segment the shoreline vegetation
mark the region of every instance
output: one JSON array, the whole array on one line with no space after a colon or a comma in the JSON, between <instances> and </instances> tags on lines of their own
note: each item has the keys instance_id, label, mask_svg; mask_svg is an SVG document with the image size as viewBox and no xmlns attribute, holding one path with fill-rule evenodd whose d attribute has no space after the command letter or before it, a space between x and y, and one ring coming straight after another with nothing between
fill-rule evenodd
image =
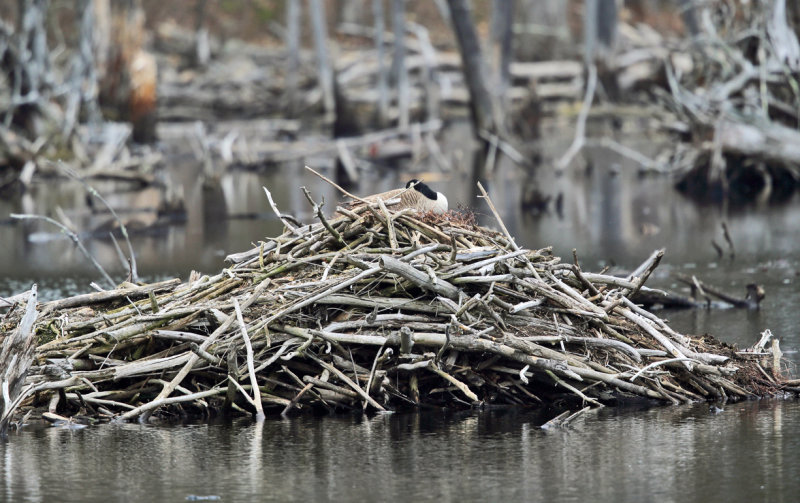
<instances>
[{"instance_id":1,"label":"shoreline vegetation","mask_svg":"<svg viewBox=\"0 0 800 503\"><path fill-rule=\"evenodd\" d=\"M272 206L285 223L285 233L226 258L231 265L212 277L194 274L185 282L176 279L149 285L124 284L116 289L37 304L34 291L18 296L2 320L1 332L20 336L4 338L3 355L11 341L26 339L30 368L19 369L14 409L4 411L4 421L14 422L32 415L77 422L161 419L222 414L283 415L312 411L383 411L433 407L554 406L576 409L639 401L677 404L705 400L734 400L796 393L798 384L782 375L780 348L767 329L752 349L740 350L709 336L678 334L664 321L632 301L641 291L651 298L667 294L643 285L664 254L655 252L636 272L625 278L581 271L576 254L574 263L563 263L547 249L520 249L506 230L485 190L482 195L495 215L501 232L476 225L472 213L452 210L443 216L391 210L381 201L336 208L336 217L328 218L306 190L318 222L297 226Z\"/></svg>"}]
</instances>

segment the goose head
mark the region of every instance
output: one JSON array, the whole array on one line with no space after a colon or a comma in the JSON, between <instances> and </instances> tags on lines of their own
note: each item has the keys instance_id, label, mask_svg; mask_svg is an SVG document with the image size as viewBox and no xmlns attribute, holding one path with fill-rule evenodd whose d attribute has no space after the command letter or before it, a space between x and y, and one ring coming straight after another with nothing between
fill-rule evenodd
<instances>
[{"instance_id":1,"label":"goose head","mask_svg":"<svg viewBox=\"0 0 800 503\"><path fill-rule=\"evenodd\" d=\"M435 191L423 182L417 179L410 179L404 188L412 190L406 190L400 198L407 198L406 206L415 208L419 211L432 211L435 213L441 214L448 211L448 202L446 196L440 192Z\"/></svg>"}]
</instances>

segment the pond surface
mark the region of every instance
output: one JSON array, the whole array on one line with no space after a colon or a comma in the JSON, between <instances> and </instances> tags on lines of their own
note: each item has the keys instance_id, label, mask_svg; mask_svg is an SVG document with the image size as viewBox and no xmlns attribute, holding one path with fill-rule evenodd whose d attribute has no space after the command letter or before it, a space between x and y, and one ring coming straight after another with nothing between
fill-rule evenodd
<instances>
[{"instance_id":1,"label":"pond surface","mask_svg":"<svg viewBox=\"0 0 800 503\"><path fill-rule=\"evenodd\" d=\"M604 409L590 412L569 430L543 431L540 427L547 414L511 411L452 414L433 412L355 417L304 417L253 424L249 421L166 427L125 424L73 430L53 428L24 429L0 447L0 500L33 502L186 501L188 497L218 497L220 501L506 501L709 502L795 501L800 487L800 403L763 400L724 405L722 411L713 413L706 404L638 409Z\"/></svg>"},{"instance_id":2,"label":"pond surface","mask_svg":"<svg viewBox=\"0 0 800 503\"><path fill-rule=\"evenodd\" d=\"M712 414L708 405L591 411L569 431L544 432L538 427L556 414L548 412L423 413L353 417L296 418L253 425L250 421L183 426L106 425L79 430L26 428L1 445L2 501L183 501L189 496L220 496L223 501L349 500L704 501L795 501L800 488L800 405L795 401L764 400L720 405L724 411ZM657 249L666 248L666 255L647 285L687 292L676 275L694 275L728 293L743 297L746 283L760 283L768 293L760 310L704 309L659 312L681 333L709 333L743 348L755 343L765 328L779 337L790 371L797 375L800 341L800 197L780 206L756 206L735 210L698 206L676 193L667 177L637 175L634 165L610 152L590 151L591 166L557 177L544 165L537 176L539 189L554 198L563 193L563 205L537 216L519 209L521 195L530 175L507 163L501 163L487 189L519 245L535 249L551 245L557 255L570 262L575 247L584 270L630 271ZM199 167L189 164L167 172L185 196L186 221L133 236L140 275L146 279L187 278L192 269L213 274L223 267L225 254L246 250L261 237L279 235L282 226L268 208L262 185L269 188L279 208L309 223L313 217L299 186L305 186L333 212L336 191L302 169L302 163L259 172L237 171L221 173L219 183L202 185ZM43 300L89 291L89 282L102 280L68 240L46 225L0 225L0 296L21 292L37 281ZM497 225L463 166L472 162L462 139L444 137L443 149L457 168L443 172L423 161L414 165L415 174L447 194L451 205L474 208L482 224ZM40 184L20 198L0 200L0 222L11 212L53 213L58 205L83 229L106 217L88 212L81 186ZM368 194L402 186L411 175L383 169L365 172L353 193ZM87 247L119 282L126 277L110 239L86 239ZM114 206L147 216L136 205L152 205L152 192L136 190L111 195L110 187L96 184ZM726 222L735 248L733 258L721 232ZM553 152L563 152L571 137L549 146ZM649 155L650 141L643 137L635 147ZM711 240L725 251L718 257Z\"/></svg>"}]
</instances>

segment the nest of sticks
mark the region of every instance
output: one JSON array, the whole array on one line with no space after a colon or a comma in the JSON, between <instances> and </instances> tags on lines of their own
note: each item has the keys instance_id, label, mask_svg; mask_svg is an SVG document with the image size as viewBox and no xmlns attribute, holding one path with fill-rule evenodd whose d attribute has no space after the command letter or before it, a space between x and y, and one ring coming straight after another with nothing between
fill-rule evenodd
<instances>
[{"instance_id":1,"label":"nest of sticks","mask_svg":"<svg viewBox=\"0 0 800 503\"><path fill-rule=\"evenodd\" d=\"M655 253L632 278L582 272L577 263L563 263L547 249L519 249L509 235L476 225L471 213L454 211L441 215L389 210L380 203L339 210L336 218L326 219L315 203L319 223L297 227L286 221L287 232L227 259L233 265L213 277L194 275L186 282L175 280L83 295L42 304L35 328L38 344L23 394L27 397L22 407L70 416L116 419L167 417L213 411L286 414L296 410L391 410L422 406L469 407L495 405L576 407L617 403L632 399L670 403L770 395L786 388L780 374L779 354L763 344L743 352L711 338L682 335L631 301L661 257ZM4 317L2 331L8 333L18 322L24 309L15 306Z\"/></svg>"}]
</instances>

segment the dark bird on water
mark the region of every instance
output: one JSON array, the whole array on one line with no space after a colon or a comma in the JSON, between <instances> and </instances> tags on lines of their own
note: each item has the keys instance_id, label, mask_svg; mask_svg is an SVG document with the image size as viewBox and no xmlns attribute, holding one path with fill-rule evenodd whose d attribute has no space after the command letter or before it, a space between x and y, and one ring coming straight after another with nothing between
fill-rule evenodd
<instances>
[{"instance_id":1,"label":"dark bird on water","mask_svg":"<svg viewBox=\"0 0 800 503\"><path fill-rule=\"evenodd\" d=\"M426 212L431 211L438 214L444 213L448 211L448 201L444 194L433 190L428 185L421 181L416 179L412 179L406 184L405 188L393 190L365 197L361 199L368 202L376 202L380 198L388 208L396 211L402 209L411 208L421 212Z\"/></svg>"}]
</instances>

